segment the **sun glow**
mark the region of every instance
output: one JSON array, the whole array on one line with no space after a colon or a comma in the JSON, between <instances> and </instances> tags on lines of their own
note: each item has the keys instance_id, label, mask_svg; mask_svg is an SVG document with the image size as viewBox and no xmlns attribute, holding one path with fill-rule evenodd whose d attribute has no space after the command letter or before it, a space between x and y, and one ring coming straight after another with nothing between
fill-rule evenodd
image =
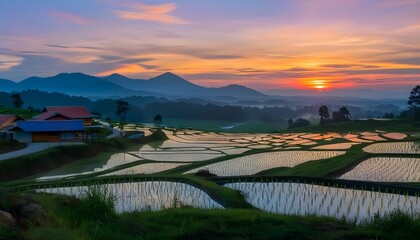
<instances>
[{"instance_id":1,"label":"sun glow","mask_svg":"<svg viewBox=\"0 0 420 240\"><path fill-rule=\"evenodd\" d=\"M326 80L314 79L309 79L311 80L307 80L305 85L310 88L320 91L325 90L327 87L328 89L328 82Z\"/></svg>"}]
</instances>

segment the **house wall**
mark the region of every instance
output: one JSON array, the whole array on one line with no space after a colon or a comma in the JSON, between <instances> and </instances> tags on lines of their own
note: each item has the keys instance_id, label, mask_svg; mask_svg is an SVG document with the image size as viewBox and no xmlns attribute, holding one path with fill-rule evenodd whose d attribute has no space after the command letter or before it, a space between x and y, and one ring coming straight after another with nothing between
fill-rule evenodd
<instances>
[{"instance_id":1,"label":"house wall","mask_svg":"<svg viewBox=\"0 0 420 240\"><path fill-rule=\"evenodd\" d=\"M13 138L18 141L22 143L28 143L32 142L32 135L33 134L22 131L18 130L20 131L14 131Z\"/></svg>"},{"instance_id":2,"label":"house wall","mask_svg":"<svg viewBox=\"0 0 420 240\"><path fill-rule=\"evenodd\" d=\"M76 132L61 132L60 135L60 140L63 141L74 141L78 140L78 137Z\"/></svg>"},{"instance_id":3,"label":"house wall","mask_svg":"<svg viewBox=\"0 0 420 240\"><path fill-rule=\"evenodd\" d=\"M32 133L32 142L58 142L61 140L59 132L36 132Z\"/></svg>"},{"instance_id":4,"label":"house wall","mask_svg":"<svg viewBox=\"0 0 420 240\"><path fill-rule=\"evenodd\" d=\"M84 126L90 126L92 123L92 118L86 118L88 119L83 119L83 122Z\"/></svg>"}]
</instances>

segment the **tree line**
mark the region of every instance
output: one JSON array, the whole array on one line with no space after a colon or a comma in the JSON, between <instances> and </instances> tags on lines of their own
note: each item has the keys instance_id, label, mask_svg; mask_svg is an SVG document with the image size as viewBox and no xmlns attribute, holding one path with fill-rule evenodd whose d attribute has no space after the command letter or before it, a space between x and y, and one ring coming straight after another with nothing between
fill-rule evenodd
<instances>
[{"instance_id":1,"label":"tree line","mask_svg":"<svg viewBox=\"0 0 420 240\"><path fill-rule=\"evenodd\" d=\"M76 97L58 93L50 93L34 90L30 90L9 94L0 92L0 107L9 105L18 108L22 108L26 102L30 102L32 105L25 107L34 111L38 110L44 106L53 105L84 105L90 109L94 114L107 118L117 120L135 122L152 122L158 114L162 120L163 117L168 118L237 122L255 120L274 123L287 121L289 128L301 127L308 126L310 123L306 116L319 116L321 124L349 121L353 118L348 107L344 106L335 111L331 111L326 105L320 107L316 106L306 106L295 108L294 109L286 106L266 107L233 106L229 105L218 105L210 103L205 104L188 101L175 100L171 101L167 99L151 97L134 97L119 99L104 99L93 101L84 97ZM420 87L418 84L410 93L407 104L408 108L398 116L416 120L420 120ZM390 117L397 117L393 114L387 113L383 116ZM156 122L160 122L158 117Z\"/></svg>"}]
</instances>

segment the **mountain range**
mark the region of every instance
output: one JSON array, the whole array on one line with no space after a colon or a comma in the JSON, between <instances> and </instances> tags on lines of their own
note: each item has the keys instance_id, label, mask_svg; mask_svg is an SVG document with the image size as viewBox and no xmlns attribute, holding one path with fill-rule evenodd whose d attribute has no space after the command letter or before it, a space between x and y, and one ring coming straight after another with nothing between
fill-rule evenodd
<instances>
[{"instance_id":1,"label":"mountain range","mask_svg":"<svg viewBox=\"0 0 420 240\"><path fill-rule=\"evenodd\" d=\"M200 97L204 98L208 97L212 98L217 97L252 98L259 98L267 96L248 87L237 85L230 85L218 88L208 88L194 84L172 73L168 72L148 80L138 79L132 79L119 74L113 74L106 77L100 77L92 76L80 73L61 73L55 76L42 78L40 77L31 77L17 83L6 79L0 79L0 90L5 92L29 90L33 89L50 92L56 92L73 95L92 97L115 97L138 96L175 97Z\"/></svg>"},{"instance_id":2,"label":"mountain range","mask_svg":"<svg viewBox=\"0 0 420 240\"><path fill-rule=\"evenodd\" d=\"M218 88L212 87L205 87L194 84L181 77L169 72L168 72L147 80L143 79L134 79L118 74L114 74L104 77L91 76L81 73L61 73L55 76L49 77L31 77L19 82L16 82L5 79L0 79L0 92L8 92L30 90L41 90L41 91L62 93L75 96L81 96L93 98L114 98L134 96L147 96L162 97L170 99L177 98L193 99L198 98L226 102L234 102L238 100L265 100L280 97L291 97L295 96L316 97L345 97L355 99L361 98L372 99L406 99L409 94L410 90L392 90L354 89L331 89L323 91L306 90L298 89L271 89L260 92L245 86L233 84Z\"/></svg>"}]
</instances>

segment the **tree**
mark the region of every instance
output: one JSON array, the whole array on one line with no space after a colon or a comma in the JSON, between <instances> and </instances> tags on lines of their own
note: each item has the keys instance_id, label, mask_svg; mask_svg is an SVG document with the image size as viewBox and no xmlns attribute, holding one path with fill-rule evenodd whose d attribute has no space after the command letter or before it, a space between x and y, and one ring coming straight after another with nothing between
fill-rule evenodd
<instances>
[{"instance_id":1,"label":"tree","mask_svg":"<svg viewBox=\"0 0 420 240\"><path fill-rule=\"evenodd\" d=\"M15 93L11 95L12 101L13 99L13 104L15 108L21 108L21 107L24 103L24 101L22 99L20 94L19 93Z\"/></svg>"},{"instance_id":2,"label":"tree","mask_svg":"<svg viewBox=\"0 0 420 240\"><path fill-rule=\"evenodd\" d=\"M288 121L288 128L290 129L294 127L294 122L292 118L291 117Z\"/></svg>"},{"instance_id":3,"label":"tree","mask_svg":"<svg viewBox=\"0 0 420 240\"><path fill-rule=\"evenodd\" d=\"M302 118L299 118L294 121L292 120L294 119L289 119L288 121L289 127L287 128L291 129L294 128L310 126L310 121L307 120Z\"/></svg>"},{"instance_id":4,"label":"tree","mask_svg":"<svg viewBox=\"0 0 420 240\"><path fill-rule=\"evenodd\" d=\"M130 109L129 105L127 101L122 101L120 100L116 102L117 106L117 109L115 113L119 118L120 116L121 121L124 122L126 121L126 115L127 113Z\"/></svg>"},{"instance_id":5,"label":"tree","mask_svg":"<svg viewBox=\"0 0 420 240\"><path fill-rule=\"evenodd\" d=\"M340 113L343 117L344 121L349 121L351 119L351 115L348 109L344 106L340 108L339 111Z\"/></svg>"},{"instance_id":6,"label":"tree","mask_svg":"<svg viewBox=\"0 0 420 240\"><path fill-rule=\"evenodd\" d=\"M407 104L408 104L409 114L408 114L410 119L412 120L416 120L420 119L420 85L416 85L418 86L414 87L410 93L410 95Z\"/></svg>"},{"instance_id":7,"label":"tree","mask_svg":"<svg viewBox=\"0 0 420 240\"><path fill-rule=\"evenodd\" d=\"M339 122L350 121L351 115L349 111L346 107L344 107L344 106L340 108L339 111L334 111L332 114L332 121L335 123Z\"/></svg>"},{"instance_id":8,"label":"tree","mask_svg":"<svg viewBox=\"0 0 420 240\"><path fill-rule=\"evenodd\" d=\"M320 107L319 110L320 122L321 124L325 124L330 118L329 110L327 106L324 105Z\"/></svg>"},{"instance_id":9,"label":"tree","mask_svg":"<svg viewBox=\"0 0 420 240\"><path fill-rule=\"evenodd\" d=\"M420 108L420 85L418 85L414 88L413 88L410 94L409 99L407 103L410 109Z\"/></svg>"},{"instance_id":10,"label":"tree","mask_svg":"<svg viewBox=\"0 0 420 240\"><path fill-rule=\"evenodd\" d=\"M383 116L383 118L393 119L395 117L393 113L385 113Z\"/></svg>"},{"instance_id":11,"label":"tree","mask_svg":"<svg viewBox=\"0 0 420 240\"><path fill-rule=\"evenodd\" d=\"M155 116L153 120L154 123L157 124L161 124L162 122L162 116L159 114Z\"/></svg>"}]
</instances>

